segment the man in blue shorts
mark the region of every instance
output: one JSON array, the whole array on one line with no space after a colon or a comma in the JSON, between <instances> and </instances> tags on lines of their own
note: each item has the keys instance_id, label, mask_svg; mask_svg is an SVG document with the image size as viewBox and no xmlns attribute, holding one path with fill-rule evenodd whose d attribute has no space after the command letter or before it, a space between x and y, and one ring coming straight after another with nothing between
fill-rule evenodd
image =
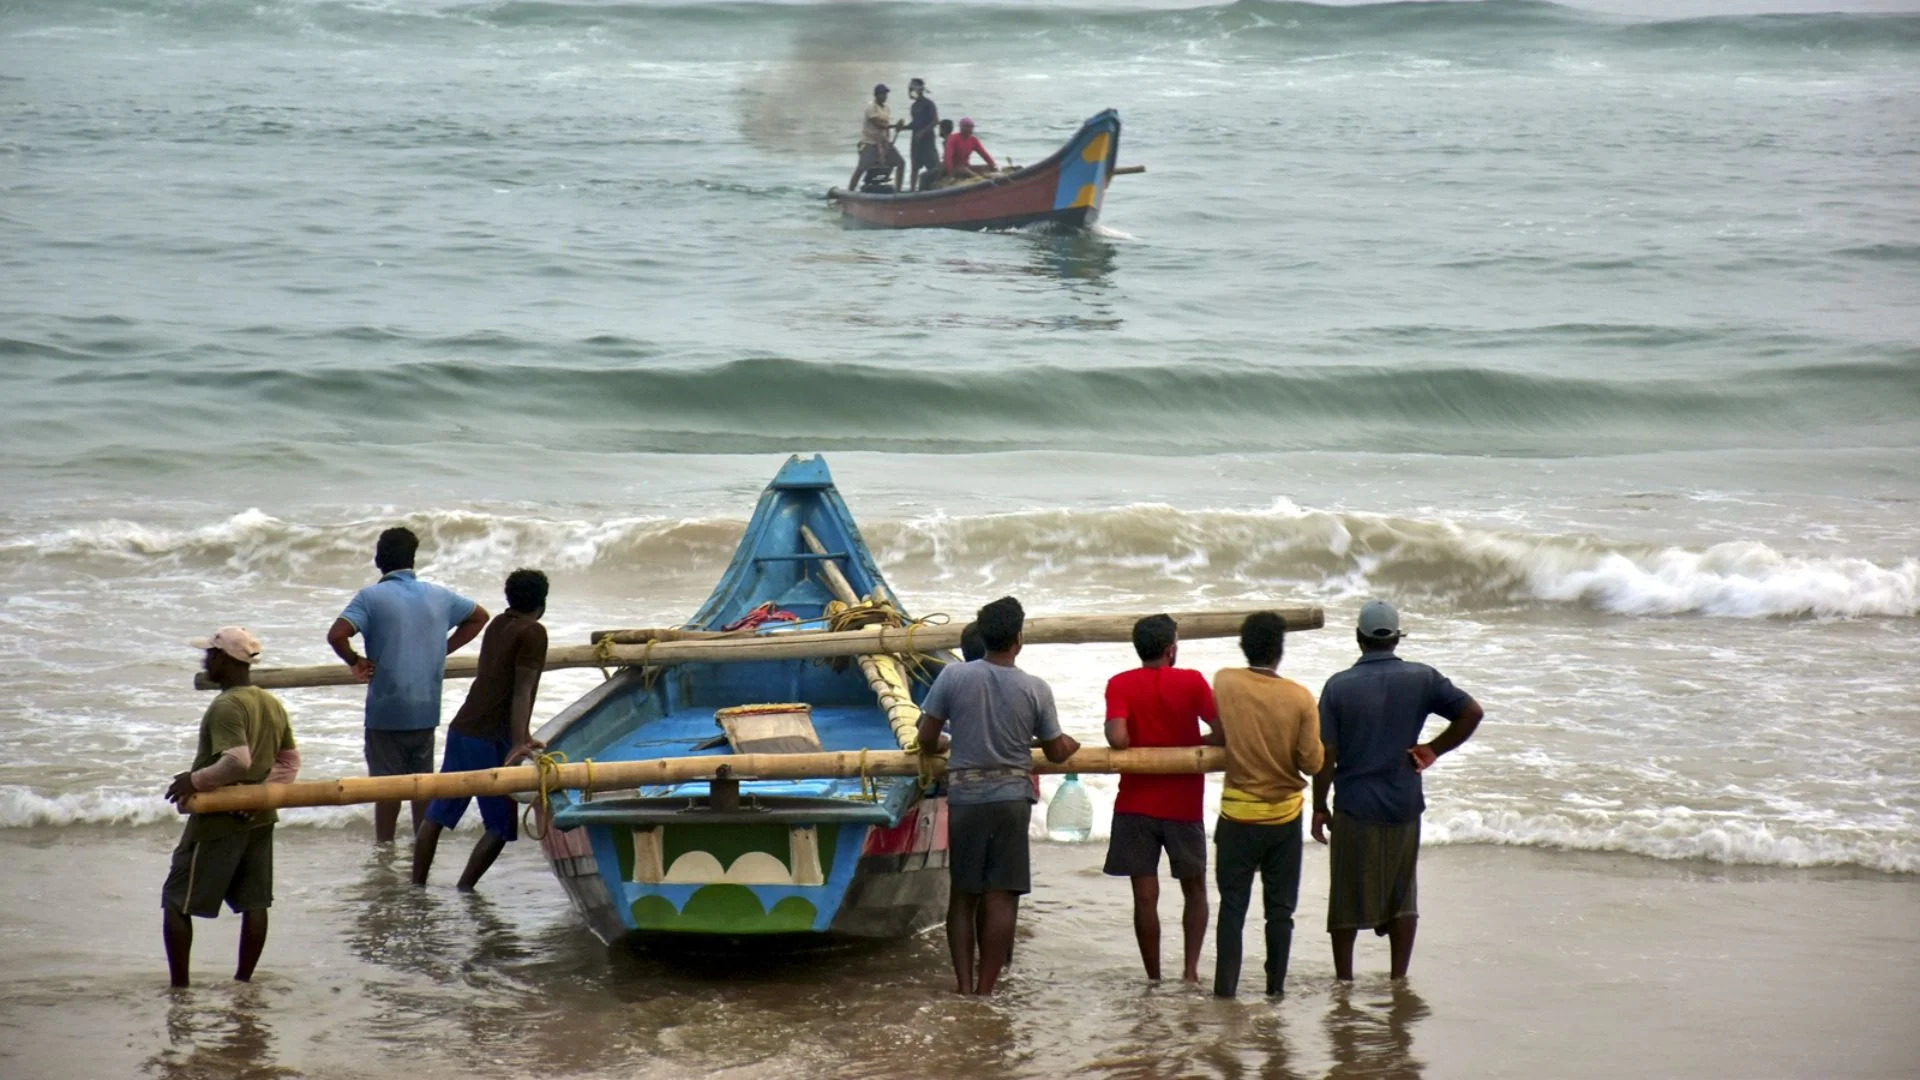
<instances>
[{"instance_id":1,"label":"man in blue shorts","mask_svg":"<svg viewBox=\"0 0 1920 1080\"><path fill-rule=\"evenodd\" d=\"M434 731L439 724L446 656L472 641L487 623L489 614L473 601L440 586L417 580L413 569L419 539L404 527L386 529L378 539L374 561L382 576L378 582L360 590L328 631L327 642L361 682L369 684L365 707L365 756L370 776L433 772ZM391 843L394 838L400 803L395 801L375 803L376 843ZM412 801L412 831L417 831L425 812L425 801ZM355 634L363 635L368 655L356 655L349 641Z\"/></svg>"},{"instance_id":2,"label":"man in blue shorts","mask_svg":"<svg viewBox=\"0 0 1920 1080\"><path fill-rule=\"evenodd\" d=\"M986 995L992 991L1013 944L1018 896L1030 891L1029 826L1034 795L1031 752L1037 740L1049 761L1064 762L1080 749L1077 741L1061 732L1051 689L1045 682L1016 668L1025 614L1018 600L1008 596L979 609L977 621L986 651L984 659L943 667L923 702L919 738L922 753L938 753L945 725L952 725L947 787L951 888L947 932L959 993Z\"/></svg>"},{"instance_id":3,"label":"man in blue shorts","mask_svg":"<svg viewBox=\"0 0 1920 1080\"><path fill-rule=\"evenodd\" d=\"M491 621L484 633L475 680L463 706L449 725L441 772L458 772L490 769L512 764L545 747L530 736L530 720L547 653L548 635L542 622L549 585L546 576L538 570L518 569L505 582L506 611ZM517 839L516 802L502 795L477 799L485 831L474 848L457 885L461 891L471 891L508 842ZM425 885L442 830L456 827L470 802L469 797L433 799L416 836L412 872L414 885Z\"/></svg>"}]
</instances>

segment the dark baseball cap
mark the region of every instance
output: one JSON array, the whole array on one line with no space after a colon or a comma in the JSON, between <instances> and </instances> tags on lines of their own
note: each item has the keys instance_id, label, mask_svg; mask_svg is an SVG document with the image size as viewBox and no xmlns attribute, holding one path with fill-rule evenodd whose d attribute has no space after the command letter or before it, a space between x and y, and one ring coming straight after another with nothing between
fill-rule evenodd
<instances>
[{"instance_id":1,"label":"dark baseball cap","mask_svg":"<svg viewBox=\"0 0 1920 1080\"><path fill-rule=\"evenodd\" d=\"M891 92L890 91L889 87L883 83L875 85L874 90L875 94Z\"/></svg>"}]
</instances>

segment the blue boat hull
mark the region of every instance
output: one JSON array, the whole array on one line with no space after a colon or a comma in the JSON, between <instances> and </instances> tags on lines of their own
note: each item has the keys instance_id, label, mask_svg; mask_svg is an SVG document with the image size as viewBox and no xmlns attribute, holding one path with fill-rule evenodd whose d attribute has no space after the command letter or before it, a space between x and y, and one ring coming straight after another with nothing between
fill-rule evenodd
<instances>
[{"instance_id":1,"label":"blue boat hull","mask_svg":"<svg viewBox=\"0 0 1920 1080\"><path fill-rule=\"evenodd\" d=\"M556 876L596 935L608 943L693 948L814 946L855 939L896 939L919 933L943 921L948 894L945 798L908 777L765 781L744 778L737 805L714 798L705 781L580 797L578 792L557 792L539 813L546 830L541 843ZM767 661L741 664L689 664L663 669L625 669L572 705L539 733L550 749L572 761L622 761L728 753L713 714L726 706L805 702L822 750L899 749L884 713L856 665L809 661ZM712 596L688 624L691 629L721 629L768 602L805 620L818 620L832 598L821 565L830 558L860 595L893 598L821 460L789 460L761 498L738 551ZM810 552L799 534L804 525L828 548L825 557Z\"/></svg>"}]
</instances>

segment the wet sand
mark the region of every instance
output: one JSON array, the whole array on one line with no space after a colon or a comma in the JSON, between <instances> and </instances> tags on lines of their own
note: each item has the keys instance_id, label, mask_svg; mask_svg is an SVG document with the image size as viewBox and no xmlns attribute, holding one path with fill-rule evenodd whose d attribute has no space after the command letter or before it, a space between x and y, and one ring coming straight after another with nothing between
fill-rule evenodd
<instances>
[{"instance_id":1,"label":"wet sand","mask_svg":"<svg viewBox=\"0 0 1920 1080\"><path fill-rule=\"evenodd\" d=\"M238 919L196 923L195 988L166 987L156 900L172 830L86 828L7 831L0 961L10 983L0 1010L0 1076L39 1077L502 1077L540 1074L593 1077L897 1077L902 1075L1176 1077L1907 1077L1920 1061L1912 1010L1920 995L1920 880L1861 871L1790 871L1487 847L1429 848L1423 864L1421 935L1411 979L1400 989L1385 980L1385 942L1363 940L1355 985L1333 981L1323 933L1325 850L1309 851L1288 996L1265 1000L1250 969L1243 998L1228 1004L1181 984L1150 986L1138 975L1124 888L1098 874L1101 844L1036 846L1036 891L1025 906L1015 972L993 1002L955 998L938 935L899 945L796 959L660 960L607 952L584 931L528 843L513 846L475 897L451 889L471 831L448 837L434 886L411 891L398 856L373 851L362 832L282 828L271 942L253 985L230 982Z\"/></svg>"}]
</instances>

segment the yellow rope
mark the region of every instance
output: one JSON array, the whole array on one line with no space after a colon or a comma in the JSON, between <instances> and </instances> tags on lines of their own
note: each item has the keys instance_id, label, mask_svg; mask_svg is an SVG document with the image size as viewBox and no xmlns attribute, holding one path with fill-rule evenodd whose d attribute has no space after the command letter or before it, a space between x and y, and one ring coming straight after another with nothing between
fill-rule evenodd
<instances>
[{"instance_id":1,"label":"yellow rope","mask_svg":"<svg viewBox=\"0 0 1920 1080\"><path fill-rule=\"evenodd\" d=\"M569 759L563 751L536 754L533 761L537 775L537 801L529 804L523 812L523 829L531 839L545 839L545 821L551 820L550 798L552 791L558 789L559 767ZM536 831L531 823L537 819L543 826ZM536 806L540 812L539 816L530 818Z\"/></svg>"},{"instance_id":2,"label":"yellow rope","mask_svg":"<svg viewBox=\"0 0 1920 1080\"><path fill-rule=\"evenodd\" d=\"M859 769L859 776L861 793L859 797L864 801L871 802L878 802L879 796L877 780L868 772L868 751L865 747L860 750Z\"/></svg>"},{"instance_id":3,"label":"yellow rope","mask_svg":"<svg viewBox=\"0 0 1920 1080\"><path fill-rule=\"evenodd\" d=\"M611 635L600 638L594 645L594 654L596 659L600 661L599 668L605 681L612 678L611 668L617 660Z\"/></svg>"}]
</instances>

